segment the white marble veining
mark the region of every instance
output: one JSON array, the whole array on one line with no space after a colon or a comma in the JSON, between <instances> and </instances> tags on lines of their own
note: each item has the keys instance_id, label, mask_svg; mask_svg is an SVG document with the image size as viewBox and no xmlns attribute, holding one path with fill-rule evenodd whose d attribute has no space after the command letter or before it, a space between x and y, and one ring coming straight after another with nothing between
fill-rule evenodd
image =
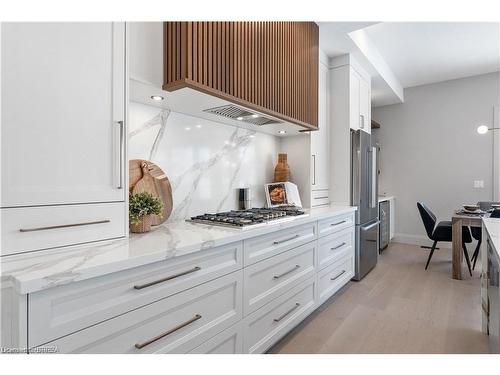
<instances>
[{"instance_id":1,"label":"white marble veining","mask_svg":"<svg viewBox=\"0 0 500 375\"><path fill-rule=\"evenodd\" d=\"M217 212L237 208L237 187L250 187L254 207L265 206L264 184L271 181L279 147L279 139L273 136L206 120L147 105L131 102L130 107L129 136L128 153L130 159L149 159L163 169L171 182L173 193L173 210L169 221L173 222L206 212Z\"/></svg>"},{"instance_id":2,"label":"white marble veining","mask_svg":"<svg viewBox=\"0 0 500 375\"><path fill-rule=\"evenodd\" d=\"M491 218L487 217L489 218L483 218L483 223L491 239L494 248L497 252L497 253L500 258L500 218Z\"/></svg>"},{"instance_id":3,"label":"white marble veining","mask_svg":"<svg viewBox=\"0 0 500 375\"><path fill-rule=\"evenodd\" d=\"M355 211L355 207L335 206L310 209L307 216L298 217L293 221L272 224L262 227L246 230L199 224L195 224L183 221L171 222L156 227L149 233L137 235L131 235L129 239L118 240L92 245L82 245L69 248L5 257L0 260L3 282L12 282L19 293L31 293L56 286L100 276L111 273L215 247L317 220L345 213Z\"/></svg>"}]
</instances>

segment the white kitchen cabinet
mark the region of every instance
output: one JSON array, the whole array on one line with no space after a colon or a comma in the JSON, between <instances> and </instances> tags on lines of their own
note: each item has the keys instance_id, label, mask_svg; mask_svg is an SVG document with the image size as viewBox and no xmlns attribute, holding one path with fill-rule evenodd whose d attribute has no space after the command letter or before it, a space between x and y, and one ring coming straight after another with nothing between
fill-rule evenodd
<instances>
[{"instance_id":1,"label":"white kitchen cabinet","mask_svg":"<svg viewBox=\"0 0 500 375\"><path fill-rule=\"evenodd\" d=\"M350 119L349 123L351 129L358 130L360 129L369 133L371 133L371 95L370 80L359 73L353 67L349 67L349 100L350 98L349 109Z\"/></svg>"},{"instance_id":2,"label":"white kitchen cabinet","mask_svg":"<svg viewBox=\"0 0 500 375\"><path fill-rule=\"evenodd\" d=\"M113 202L125 200L125 110L126 106L125 87L125 23L66 23L52 22L48 23L2 23L1 36L1 123L2 129L1 152L2 184L1 207L11 207Z\"/></svg>"},{"instance_id":3,"label":"white kitchen cabinet","mask_svg":"<svg viewBox=\"0 0 500 375\"><path fill-rule=\"evenodd\" d=\"M329 109L329 89L328 66L320 60L319 69L319 87L318 118L319 130L311 133L311 189L312 193L311 206L317 206L329 203L328 195L330 175L330 162L329 127L328 115ZM319 192L321 194L314 194Z\"/></svg>"},{"instance_id":4,"label":"white kitchen cabinet","mask_svg":"<svg viewBox=\"0 0 500 375\"><path fill-rule=\"evenodd\" d=\"M329 78L330 82L329 101L331 109L329 116L330 133L329 137L330 143L330 200L331 204L346 205L351 205L351 130L360 130L371 133L371 78L350 55L343 55L330 60Z\"/></svg>"},{"instance_id":5,"label":"white kitchen cabinet","mask_svg":"<svg viewBox=\"0 0 500 375\"><path fill-rule=\"evenodd\" d=\"M77 332L46 344L46 346L56 346L60 353L118 353L122 354L135 353L187 353L214 336L242 319L242 279L241 270L156 302Z\"/></svg>"}]
</instances>

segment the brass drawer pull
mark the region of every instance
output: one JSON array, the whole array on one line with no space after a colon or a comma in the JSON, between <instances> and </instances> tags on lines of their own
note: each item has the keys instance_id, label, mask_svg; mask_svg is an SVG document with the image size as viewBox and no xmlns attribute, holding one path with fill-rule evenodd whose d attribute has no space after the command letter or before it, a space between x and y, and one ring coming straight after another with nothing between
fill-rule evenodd
<instances>
[{"instance_id":1,"label":"brass drawer pull","mask_svg":"<svg viewBox=\"0 0 500 375\"><path fill-rule=\"evenodd\" d=\"M334 223L331 223L330 226L336 226L341 224L346 223L346 220L342 220L342 221Z\"/></svg>"},{"instance_id":2,"label":"brass drawer pull","mask_svg":"<svg viewBox=\"0 0 500 375\"><path fill-rule=\"evenodd\" d=\"M135 346L137 349L141 349L167 336L181 329L202 318L202 316L198 314L197 313L194 317L183 323L182 323L175 327L153 338L141 343L136 343Z\"/></svg>"},{"instance_id":3,"label":"brass drawer pull","mask_svg":"<svg viewBox=\"0 0 500 375\"><path fill-rule=\"evenodd\" d=\"M331 250L335 250L340 248L344 246L345 245L347 244L344 242L342 242L342 243L336 246L331 248Z\"/></svg>"},{"instance_id":4,"label":"brass drawer pull","mask_svg":"<svg viewBox=\"0 0 500 375\"><path fill-rule=\"evenodd\" d=\"M282 315L279 317L274 319L273 318L274 322L278 322L285 318L288 315L297 309L300 305L300 303L296 303L294 307L293 307Z\"/></svg>"},{"instance_id":5,"label":"brass drawer pull","mask_svg":"<svg viewBox=\"0 0 500 375\"><path fill-rule=\"evenodd\" d=\"M18 230L21 232L28 232L39 231L55 229L72 227L83 226L93 225L100 224L108 223L111 221L109 220L99 220L101 221L96 221L79 223L67 224L51 226L32 228L24 229L22 228Z\"/></svg>"},{"instance_id":6,"label":"brass drawer pull","mask_svg":"<svg viewBox=\"0 0 500 375\"><path fill-rule=\"evenodd\" d=\"M274 279L278 279L296 270L300 268L300 265L295 265L295 267L279 275L273 276Z\"/></svg>"},{"instance_id":7,"label":"brass drawer pull","mask_svg":"<svg viewBox=\"0 0 500 375\"><path fill-rule=\"evenodd\" d=\"M274 241L273 244L275 245L282 244L282 243L290 241L299 237L301 236L298 234L295 235L295 236L282 240L278 241Z\"/></svg>"},{"instance_id":8,"label":"brass drawer pull","mask_svg":"<svg viewBox=\"0 0 500 375\"><path fill-rule=\"evenodd\" d=\"M146 288L167 281L174 279L178 277L182 276L201 270L201 269L202 268L197 266L189 270L181 272L177 274L170 276L154 281L144 284L140 285L136 285L135 284L134 289L138 290Z\"/></svg>"},{"instance_id":9,"label":"brass drawer pull","mask_svg":"<svg viewBox=\"0 0 500 375\"><path fill-rule=\"evenodd\" d=\"M329 279L332 281L334 281L344 274L346 272L345 270L341 270L343 271L341 272L336 276L332 278Z\"/></svg>"}]
</instances>

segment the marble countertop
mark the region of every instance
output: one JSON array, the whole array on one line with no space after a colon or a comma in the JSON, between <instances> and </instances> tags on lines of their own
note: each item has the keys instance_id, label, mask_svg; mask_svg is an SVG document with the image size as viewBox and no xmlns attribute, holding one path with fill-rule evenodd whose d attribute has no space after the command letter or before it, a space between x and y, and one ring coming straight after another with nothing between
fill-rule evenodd
<instances>
[{"instance_id":1,"label":"marble countertop","mask_svg":"<svg viewBox=\"0 0 500 375\"><path fill-rule=\"evenodd\" d=\"M483 219L483 223L491 239L491 241L499 257L500 257L500 218L494 218L486 217L484 218Z\"/></svg>"},{"instance_id":2,"label":"marble countertop","mask_svg":"<svg viewBox=\"0 0 500 375\"><path fill-rule=\"evenodd\" d=\"M297 217L290 221L270 224L259 228L244 230L225 227L191 223L184 221L171 222L155 227L151 232L143 234L132 234L129 238L104 242L98 244L74 246L55 250L50 250L5 257L0 260L1 278L2 283L12 283L18 292L22 294L30 293L57 286L105 275L111 273L208 249L230 243L261 235L343 213L354 212L357 208L345 206L327 206L306 210L308 215Z\"/></svg>"}]
</instances>

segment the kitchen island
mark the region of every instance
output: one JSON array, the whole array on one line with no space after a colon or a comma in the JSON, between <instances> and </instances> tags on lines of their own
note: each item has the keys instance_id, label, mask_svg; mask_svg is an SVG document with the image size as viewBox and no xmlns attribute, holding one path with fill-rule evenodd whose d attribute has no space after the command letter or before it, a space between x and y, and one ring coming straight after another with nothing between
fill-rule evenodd
<instances>
[{"instance_id":1,"label":"kitchen island","mask_svg":"<svg viewBox=\"0 0 500 375\"><path fill-rule=\"evenodd\" d=\"M2 258L2 346L35 351L48 347L64 353L157 353L218 352L252 353L263 352L349 281L354 271L354 207L327 206L313 209L294 219L248 230L182 222L166 223L145 234L131 235L128 239Z\"/></svg>"}]
</instances>

